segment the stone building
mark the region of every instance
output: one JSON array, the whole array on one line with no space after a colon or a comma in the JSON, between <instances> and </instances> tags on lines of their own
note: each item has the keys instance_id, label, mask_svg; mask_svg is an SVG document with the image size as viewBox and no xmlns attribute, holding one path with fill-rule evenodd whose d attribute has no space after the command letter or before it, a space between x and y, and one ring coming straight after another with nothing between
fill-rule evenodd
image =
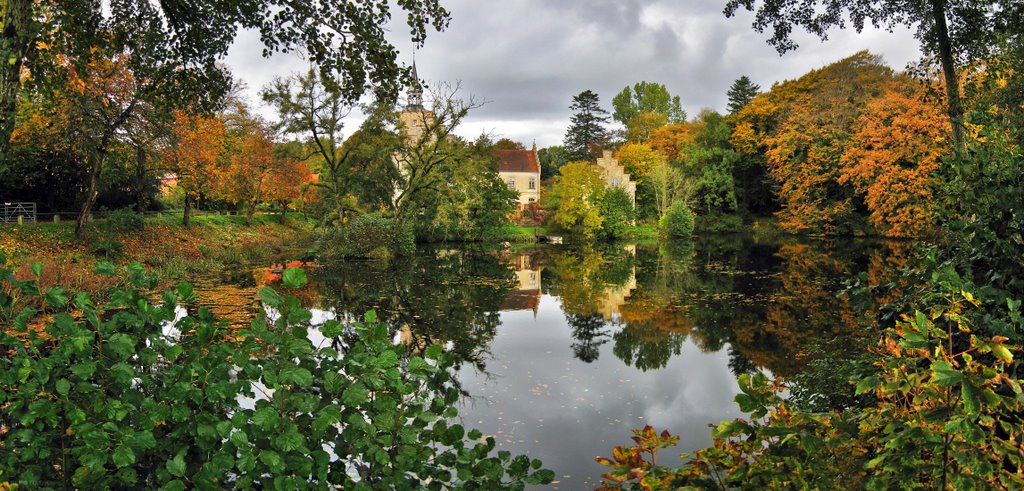
<instances>
[{"instance_id":1,"label":"stone building","mask_svg":"<svg viewBox=\"0 0 1024 491\"><path fill-rule=\"evenodd\" d=\"M535 147L533 150L495 150L499 160L499 176L502 181L506 182L509 187L519 193L516 208L520 210L536 205L540 198L540 166Z\"/></svg>"},{"instance_id":2,"label":"stone building","mask_svg":"<svg viewBox=\"0 0 1024 491\"><path fill-rule=\"evenodd\" d=\"M613 156L612 152L604 149L602 157L597 159L597 165L601 169L602 177L606 184L610 187L621 187L625 190L632 200L635 207L635 197L637 184Z\"/></svg>"}]
</instances>

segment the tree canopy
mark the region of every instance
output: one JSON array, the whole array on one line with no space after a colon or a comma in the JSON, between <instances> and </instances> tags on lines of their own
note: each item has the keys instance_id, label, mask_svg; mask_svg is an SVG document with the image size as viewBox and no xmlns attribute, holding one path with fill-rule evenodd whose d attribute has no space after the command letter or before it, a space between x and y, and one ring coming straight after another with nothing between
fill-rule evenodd
<instances>
[{"instance_id":1,"label":"tree canopy","mask_svg":"<svg viewBox=\"0 0 1024 491\"><path fill-rule=\"evenodd\" d=\"M599 95L590 90L586 90L573 97L570 109L575 112L571 118L570 125L565 136L563 145L574 159L592 159L597 155L598 147L606 141L608 137L607 131L604 126L608 120L607 111L600 107Z\"/></svg>"}]
</instances>

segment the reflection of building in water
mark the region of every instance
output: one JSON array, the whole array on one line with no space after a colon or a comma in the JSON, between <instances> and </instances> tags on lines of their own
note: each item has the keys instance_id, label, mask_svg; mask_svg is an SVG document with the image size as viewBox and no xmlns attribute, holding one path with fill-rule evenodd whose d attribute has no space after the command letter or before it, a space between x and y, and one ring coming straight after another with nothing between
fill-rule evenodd
<instances>
[{"instance_id":1,"label":"reflection of building in water","mask_svg":"<svg viewBox=\"0 0 1024 491\"><path fill-rule=\"evenodd\" d=\"M511 258L511 264L515 270L517 281L517 289L509 293L502 305L500 310L532 310L536 316L541 294L541 277L542 267L539 254L517 254Z\"/></svg>"},{"instance_id":2,"label":"reflection of building in water","mask_svg":"<svg viewBox=\"0 0 1024 491\"><path fill-rule=\"evenodd\" d=\"M598 313L607 321L611 321L620 315L620 309L626 302L632 291L637 288L636 273L635 265L630 270L629 279L620 285L612 285L605 288L604 292L596 296L594 302ZM635 258L636 252L636 245L630 245L624 248Z\"/></svg>"}]
</instances>

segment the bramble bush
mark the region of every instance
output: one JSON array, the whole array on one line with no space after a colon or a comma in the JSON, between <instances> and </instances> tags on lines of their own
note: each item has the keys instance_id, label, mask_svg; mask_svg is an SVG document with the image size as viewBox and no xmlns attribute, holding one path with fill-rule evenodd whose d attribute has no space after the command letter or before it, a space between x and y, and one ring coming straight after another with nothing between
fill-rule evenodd
<instances>
[{"instance_id":1,"label":"bramble bush","mask_svg":"<svg viewBox=\"0 0 1024 491\"><path fill-rule=\"evenodd\" d=\"M249 489L522 489L528 484L547 484L554 476L539 461L495 450L495 440L451 423L459 393L452 383L453 358L434 345L421 356L406 356L404 347L391 344L386 327L369 312L364 322L347 325L331 320L317 328L310 327L311 313L295 299L265 286L259 296L273 314L254 321L249 329L233 332L204 309L177 319L180 308L195 299L191 286L184 282L152 304L146 296L156 283L137 263L127 268L128 286L113 292L108 302L98 306L84 293L70 301L81 315L62 312L42 318L38 305L64 310L70 300L59 289L40 293L33 278L15 280L0 256L0 308L18 311L0 337L0 476L27 489L222 489L227 487ZM287 288L301 287L306 281L304 271L289 267L282 276ZM117 273L111 263L100 263L96 271L109 276ZM314 345L308 334L316 328L324 340Z\"/></svg>"}]
</instances>

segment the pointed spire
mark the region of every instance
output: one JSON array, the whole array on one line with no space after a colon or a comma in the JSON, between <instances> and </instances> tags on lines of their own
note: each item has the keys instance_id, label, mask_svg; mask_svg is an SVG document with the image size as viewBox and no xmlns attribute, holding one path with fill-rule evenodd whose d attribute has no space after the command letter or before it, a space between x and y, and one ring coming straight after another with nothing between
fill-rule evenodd
<instances>
[{"instance_id":1,"label":"pointed spire","mask_svg":"<svg viewBox=\"0 0 1024 491\"><path fill-rule=\"evenodd\" d=\"M423 100L422 87L418 75L414 53L411 74L411 83L407 92L407 98L408 100L406 108L407 111L423 111Z\"/></svg>"}]
</instances>

